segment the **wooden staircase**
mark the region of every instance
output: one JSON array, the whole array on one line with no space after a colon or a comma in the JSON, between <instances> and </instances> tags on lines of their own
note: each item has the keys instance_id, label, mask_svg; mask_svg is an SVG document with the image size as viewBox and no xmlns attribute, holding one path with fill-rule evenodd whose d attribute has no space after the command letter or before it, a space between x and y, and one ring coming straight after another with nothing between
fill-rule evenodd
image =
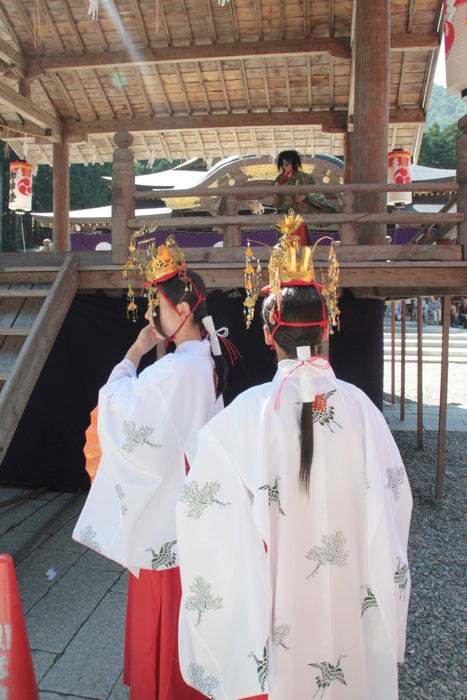
<instances>
[{"instance_id":1,"label":"wooden staircase","mask_svg":"<svg viewBox=\"0 0 467 700\"><path fill-rule=\"evenodd\" d=\"M43 367L77 290L79 282L78 265L78 255L67 255L53 283L30 283L26 282L0 285L0 464L3 459L31 393Z\"/></svg>"}]
</instances>

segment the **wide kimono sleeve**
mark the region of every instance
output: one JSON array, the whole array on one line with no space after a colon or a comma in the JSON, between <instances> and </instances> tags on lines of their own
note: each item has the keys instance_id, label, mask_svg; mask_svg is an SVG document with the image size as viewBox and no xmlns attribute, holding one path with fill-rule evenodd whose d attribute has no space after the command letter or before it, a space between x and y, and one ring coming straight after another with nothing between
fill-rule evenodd
<instances>
[{"instance_id":1,"label":"wide kimono sleeve","mask_svg":"<svg viewBox=\"0 0 467 700\"><path fill-rule=\"evenodd\" d=\"M369 400L365 413L366 431L367 501L368 561L371 582L382 617L390 638L393 654L400 663L404 661L406 637L407 618L411 584L408 556L408 540L412 508L412 495L406 471L398 448L383 416Z\"/></svg>"},{"instance_id":2,"label":"wide kimono sleeve","mask_svg":"<svg viewBox=\"0 0 467 700\"><path fill-rule=\"evenodd\" d=\"M180 448L174 436L174 429L167 407L168 398L174 390L174 371L172 358L164 357L137 376L135 366L127 359L114 368L107 383L99 392L98 415L98 432L102 453L99 468L73 534L74 539L133 571L143 568L169 568L176 565L175 524L172 510L184 479L184 465ZM151 514L155 512L157 506L158 518L151 521Z\"/></svg>"},{"instance_id":3,"label":"wide kimono sleeve","mask_svg":"<svg viewBox=\"0 0 467 700\"><path fill-rule=\"evenodd\" d=\"M256 524L251 494L240 477L235 465L207 425L200 433L196 460L192 467L177 506L177 530L183 594L180 613L180 667L185 681L209 698L220 700L234 700L267 692L271 598L265 545Z\"/></svg>"}]
</instances>

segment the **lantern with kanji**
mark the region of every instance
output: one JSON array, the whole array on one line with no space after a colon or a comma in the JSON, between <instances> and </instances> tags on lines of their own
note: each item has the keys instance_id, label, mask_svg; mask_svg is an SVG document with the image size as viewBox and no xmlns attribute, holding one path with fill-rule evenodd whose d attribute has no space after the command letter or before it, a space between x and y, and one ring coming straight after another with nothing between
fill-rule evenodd
<instances>
[{"instance_id":1,"label":"lantern with kanji","mask_svg":"<svg viewBox=\"0 0 467 700\"><path fill-rule=\"evenodd\" d=\"M409 152L401 148L395 148L388 155L388 184L411 184L411 173L410 169L411 163L411 156ZM388 205L406 205L412 202L412 192L388 192L388 196L387 201Z\"/></svg>"},{"instance_id":2,"label":"lantern with kanji","mask_svg":"<svg viewBox=\"0 0 467 700\"><path fill-rule=\"evenodd\" d=\"M448 94L457 95L467 101L467 0L445 0L444 5L444 23L445 43L446 65L446 81Z\"/></svg>"},{"instance_id":3,"label":"lantern with kanji","mask_svg":"<svg viewBox=\"0 0 467 700\"><path fill-rule=\"evenodd\" d=\"M33 166L29 163L18 161L10 162L9 197L9 209L10 209L20 214L31 211L32 201L32 174Z\"/></svg>"}]
</instances>

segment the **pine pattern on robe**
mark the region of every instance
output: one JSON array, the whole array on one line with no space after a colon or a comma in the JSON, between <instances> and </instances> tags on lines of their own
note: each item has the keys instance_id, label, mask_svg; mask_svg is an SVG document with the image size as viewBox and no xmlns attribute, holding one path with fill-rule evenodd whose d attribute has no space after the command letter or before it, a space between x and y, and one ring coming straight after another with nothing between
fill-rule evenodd
<instances>
[{"instance_id":1,"label":"pine pattern on robe","mask_svg":"<svg viewBox=\"0 0 467 700\"><path fill-rule=\"evenodd\" d=\"M193 665L218 683L210 696L218 700L233 700L269 692L269 700L341 700L395 700L398 696L397 662L403 660L410 577L407 561L407 543L412 501L409 484L398 450L381 414L358 388L336 380L332 371L302 366L290 375L291 361L281 362L273 382L247 391L201 430L196 458L186 483L219 483L223 501L230 503L228 508L208 507L198 519L190 517L190 504L182 497L177 505L177 527L184 603L190 598L190 586L197 575L203 578L222 599L222 606L196 626L196 617L182 605L180 624L180 666L188 684ZM330 411L339 428L332 432L325 420L313 423L314 454L308 498L298 487L299 454L300 374L303 370L311 373L321 410ZM282 390L279 410L274 407L279 386Z\"/></svg>"},{"instance_id":2,"label":"pine pattern on robe","mask_svg":"<svg viewBox=\"0 0 467 700\"><path fill-rule=\"evenodd\" d=\"M185 455L192 460L196 446L197 432L222 406L222 400L216 400L213 378L213 363L208 341L188 341L137 375L134 365L126 359L114 368L107 383L99 393L98 416L98 430L102 453L100 465L73 535L76 540L128 568L137 576L140 568L161 571L178 565L175 520L175 505L185 479Z\"/></svg>"}]
</instances>

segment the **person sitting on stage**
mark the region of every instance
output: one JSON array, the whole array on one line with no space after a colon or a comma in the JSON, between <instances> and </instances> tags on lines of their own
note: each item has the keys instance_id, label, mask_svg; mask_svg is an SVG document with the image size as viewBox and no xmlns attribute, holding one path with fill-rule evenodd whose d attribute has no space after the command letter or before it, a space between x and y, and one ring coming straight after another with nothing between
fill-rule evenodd
<instances>
[{"instance_id":1,"label":"person sitting on stage","mask_svg":"<svg viewBox=\"0 0 467 700\"><path fill-rule=\"evenodd\" d=\"M147 262L148 298L147 324L127 353L124 360L114 368L105 386L100 390L98 408L98 434L102 457L88 497L73 534L75 540L129 569L129 579L126 626L124 683L131 687L131 700L187 700L200 697L198 693L184 683L179 671L177 648L177 627L181 592L179 575L175 521L175 504L184 482L187 467L194 455L198 430L223 407L222 394L226 379L226 368L212 320L207 311L204 282L198 275L186 269L183 253L170 237ZM163 340L175 342L176 350L153 363L138 375L137 371L141 358ZM131 289L129 310L134 311L136 307ZM206 327L210 340L202 340L201 333Z\"/></svg>"},{"instance_id":2,"label":"person sitting on stage","mask_svg":"<svg viewBox=\"0 0 467 700\"><path fill-rule=\"evenodd\" d=\"M334 212L338 210L321 194L311 192L304 194L281 194L273 196L273 203L279 213L286 213L292 210L298 213L317 213ZM277 163L278 175L275 180L275 185L312 185L316 184L315 180L312 175L305 173L302 169L302 164L300 156L298 152L294 150L289 150L280 152L277 158ZM300 241L300 245L307 245L307 231L306 226L303 222L297 231Z\"/></svg>"},{"instance_id":3,"label":"person sitting on stage","mask_svg":"<svg viewBox=\"0 0 467 700\"><path fill-rule=\"evenodd\" d=\"M200 431L196 457L176 508L182 586L179 662L186 682L215 700L235 700L259 693L268 694L270 700L306 700L329 697L356 700L395 700L398 696L398 662L403 662L410 586L407 545L412 505L411 491L401 457L382 414L359 388L338 380L321 350L331 321L336 320L336 266L325 288L314 281L310 248L303 249L301 258L291 237L283 236L270 257L270 283L262 310L265 342L277 352L278 369L273 381L247 390Z\"/></svg>"}]
</instances>

